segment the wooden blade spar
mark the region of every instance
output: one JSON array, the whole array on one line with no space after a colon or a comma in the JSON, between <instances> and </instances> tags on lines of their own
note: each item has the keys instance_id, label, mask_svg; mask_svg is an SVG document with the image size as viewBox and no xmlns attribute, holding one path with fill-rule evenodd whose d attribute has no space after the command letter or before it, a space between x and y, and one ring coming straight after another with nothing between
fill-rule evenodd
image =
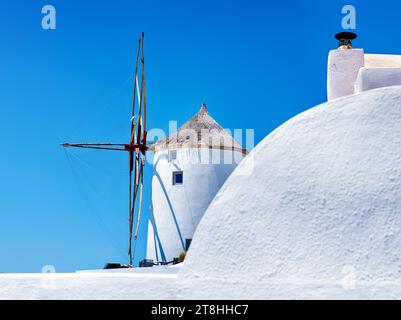
<instances>
[{"instance_id":1,"label":"wooden blade spar","mask_svg":"<svg viewBox=\"0 0 401 320\"><path fill-rule=\"evenodd\" d=\"M143 185L143 173L145 153L147 148L146 143L146 127L143 116L146 112L146 104L144 104L144 97L146 97L145 88L144 55L144 33L143 33L138 45L141 48L137 51L140 52L140 70L138 67L134 76L134 80L138 95L138 88L140 88L137 101L138 105L138 112L135 119L136 121L132 129L131 136L131 144L135 141L137 145L143 148L136 148L134 155L135 159L134 172L134 181L133 194L132 198L133 198L130 211L130 218L129 222L130 226L129 231L129 254L131 265L135 257L135 254L138 235L138 230L141 218ZM134 222L135 210L137 204L138 206L136 217L137 217L134 238L135 244L133 252L132 250L132 241ZM138 73L141 72L141 80L139 84L138 80ZM135 92L132 93L135 97ZM138 189L139 191L139 199L138 196Z\"/></svg>"},{"instance_id":2,"label":"wooden blade spar","mask_svg":"<svg viewBox=\"0 0 401 320\"><path fill-rule=\"evenodd\" d=\"M129 207L129 243L128 254L131 267L134 261L137 242L142 211L143 187L143 179L146 151L153 151L155 146L149 146L147 142L146 109L147 108L146 99L145 65L144 50L144 32L138 40L138 46L134 74L131 120L130 123L130 136L129 143L65 143L61 145L65 148L72 147L76 148L95 149L117 151L128 151L128 161L129 187L128 185L129 197L128 201ZM133 236L134 236L135 246L133 251L132 246ZM135 230L134 234L134 220L136 214Z\"/></svg>"},{"instance_id":3,"label":"wooden blade spar","mask_svg":"<svg viewBox=\"0 0 401 320\"><path fill-rule=\"evenodd\" d=\"M131 125L131 133L130 144L132 144L134 140L135 137L133 135L135 132L135 117L136 99L136 95L135 93L137 89L138 85L138 76L137 78L138 71L138 67L140 54L141 44L142 38L138 39L138 46L136 60L134 74L133 94L132 101ZM138 97L139 99L139 94Z\"/></svg>"}]
</instances>

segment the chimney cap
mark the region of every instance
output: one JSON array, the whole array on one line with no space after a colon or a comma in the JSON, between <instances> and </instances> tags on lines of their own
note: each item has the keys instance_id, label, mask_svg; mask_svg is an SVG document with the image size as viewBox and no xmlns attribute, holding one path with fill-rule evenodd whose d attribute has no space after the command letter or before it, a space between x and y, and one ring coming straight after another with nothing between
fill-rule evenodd
<instances>
[{"instance_id":1,"label":"chimney cap","mask_svg":"<svg viewBox=\"0 0 401 320\"><path fill-rule=\"evenodd\" d=\"M349 40L353 40L357 38L357 34L352 32L340 32L335 35L335 38L338 40L342 40L344 39Z\"/></svg>"},{"instance_id":2,"label":"chimney cap","mask_svg":"<svg viewBox=\"0 0 401 320\"><path fill-rule=\"evenodd\" d=\"M336 39L339 40L339 47L342 48L346 48L351 49L352 47L352 40L356 39L357 38L357 34L352 32L339 32L341 33L337 33L335 36Z\"/></svg>"}]
</instances>

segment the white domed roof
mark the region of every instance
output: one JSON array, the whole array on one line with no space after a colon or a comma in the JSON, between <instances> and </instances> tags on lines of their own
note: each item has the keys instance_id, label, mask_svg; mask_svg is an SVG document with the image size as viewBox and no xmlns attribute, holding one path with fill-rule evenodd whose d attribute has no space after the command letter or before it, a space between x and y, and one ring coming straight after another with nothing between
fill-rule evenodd
<instances>
[{"instance_id":1,"label":"white domed roof","mask_svg":"<svg viewBox=\"0 0 401 320\"><path fill-rule=\"evenodd\" d=\"M401 86L379 89L340 99L313 108L291 119L268 136L244 159L226 182L206 212L197 230L181 273L182 279L205 281L224 297L231 291L230 297L244 298L291 297L310 297L319 290L321 297L333 297L333 291L355 286L354 292L358 298L368 294L363 285L367 283L396 285L401 279ZM253 168L248 176L240 172L244 167ZM245 291L233 290L233 286L242 284ZM389 293L388 286L377 294L384 295ZM333 289L330 294L325 291L328 287ZM303 289L297 291L294 286Z\"/></svg>"}]
</instances>

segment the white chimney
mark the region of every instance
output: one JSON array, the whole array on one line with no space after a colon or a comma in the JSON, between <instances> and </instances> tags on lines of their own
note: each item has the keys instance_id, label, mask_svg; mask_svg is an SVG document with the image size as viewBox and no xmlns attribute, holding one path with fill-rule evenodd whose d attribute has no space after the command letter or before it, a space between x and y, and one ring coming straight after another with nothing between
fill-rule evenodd
<instances>
[{"instance_id":1,"label":"white chimney","mask_svg":"<svg viewBox=\"0 0 401 320\"><path fill-rule=\"evenodd\" d=\"M352 46L352 40L356 38L356 34L348 32L343 32L336 35L336 39L340 40L340 44L338 48L329 52L328 61L327 84L328 101L355 93L355 85L360 68L364 67L364 49L354 49Z\"/></svg>"}]
</instances>

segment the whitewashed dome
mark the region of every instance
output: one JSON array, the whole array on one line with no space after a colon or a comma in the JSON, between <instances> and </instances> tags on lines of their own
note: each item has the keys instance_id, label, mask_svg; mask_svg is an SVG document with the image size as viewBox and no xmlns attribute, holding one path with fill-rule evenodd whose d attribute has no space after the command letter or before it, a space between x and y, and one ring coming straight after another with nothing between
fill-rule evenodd
<instances>
[{"instance_id":1,"label":"whitewashed dome","mask_svg":"<svg viewBox=\"0 0 401 320\"><path fill-rule=\"evenodd\" d=\"M180 276L186 280L188 291L198 281L196 297L267 298L296 298L375 297L401 297L401 87L388 87L343 98L313 108L291 119L265 138L239 165L221 189L207 210L197 230ZM251 173L244 175L251 168Z\"/></svg>"}]
</instances>

